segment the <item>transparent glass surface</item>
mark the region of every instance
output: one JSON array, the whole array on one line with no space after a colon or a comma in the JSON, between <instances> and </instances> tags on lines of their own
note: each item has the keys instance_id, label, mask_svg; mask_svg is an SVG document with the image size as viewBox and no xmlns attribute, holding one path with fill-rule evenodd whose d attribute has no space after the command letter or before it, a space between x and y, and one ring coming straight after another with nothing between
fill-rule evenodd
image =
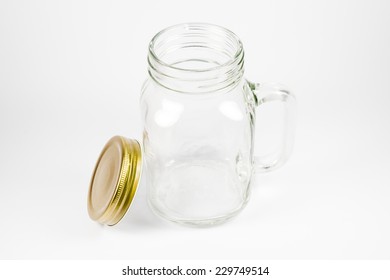
<instances>
[{"instance_id":1,"label":"transparent glass surface","mask_svg":"<svg viewBox=\"0 0 390 280\"><path fill-rule=\"evenodd\" d=\"M241 42L233 33L221 27L207 24L183 24L168 28L157 34L151 41L148 54L149 76L142 90L141 107L144 124L143 142L149 202L151 207L156 214L168 220L189 225L205 226L222 222L234 216L243 209L249 199L251 178L255 166L253 153L254 143L255 107L260 104L257 96L260 86L248 82L243 78L244 68L244 54ZM266 101L265 96L260 99Z\"/></svg>"}]
</instances>

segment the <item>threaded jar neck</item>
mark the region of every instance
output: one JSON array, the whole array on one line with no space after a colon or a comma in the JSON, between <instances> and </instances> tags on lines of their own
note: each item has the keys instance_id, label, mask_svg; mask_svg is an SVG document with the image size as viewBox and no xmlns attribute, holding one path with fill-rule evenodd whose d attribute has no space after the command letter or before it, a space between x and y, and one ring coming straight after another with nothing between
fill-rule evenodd
<instances>
[{"instance_id":1,"label":"threaded jar neck","mask_svg":"<svg viewBox=\"0 0 390 280\"><path fill-rule=\"evenodd\" d=\"M159 32L151 41L149 46L148 61L149 66L148 69L150 77L162 86L174 91L186 93L207 93L219 91L227 91L232 88L240 82L244 72L244 52L241 42L235 34L225 28L214 25L201 23L190 23L188 24L182 24L170 27Z\"/></svg>"}]
</instances>

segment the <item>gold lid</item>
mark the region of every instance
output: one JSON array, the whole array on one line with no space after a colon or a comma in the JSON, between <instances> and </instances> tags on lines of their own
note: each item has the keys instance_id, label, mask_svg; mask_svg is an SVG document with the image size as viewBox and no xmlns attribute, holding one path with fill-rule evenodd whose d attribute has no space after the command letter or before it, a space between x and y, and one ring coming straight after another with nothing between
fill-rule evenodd
<instances>
[{"instance_id":1,"label":"gold lid","mask_svg":"<svg viewBox=\"0 0 390 280\"><path fill-rule=\"evenodd\" d=\"M140 144L135 140L129 139L119 136L114 136L108 142L103 149L96 164L91 180L88 197L88 211L90 218L102 224L115 225L120 221L127 211L132 201L138 186L142 166L141 149Z\"/></svg>"}]
</instances>

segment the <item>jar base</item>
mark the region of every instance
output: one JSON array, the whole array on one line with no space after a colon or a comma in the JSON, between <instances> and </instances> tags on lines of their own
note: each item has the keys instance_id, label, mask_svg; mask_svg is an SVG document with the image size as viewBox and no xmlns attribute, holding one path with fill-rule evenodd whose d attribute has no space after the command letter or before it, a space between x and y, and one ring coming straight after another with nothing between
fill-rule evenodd
<instances>
[{"instance_id":1,"label":"jar base","mask_svg":"<svg viewBox=\"0 0 390 280\"><path fill-rule=\"evenodd\" d=\"M246 206L249 199L249 196L248 198L243 204L240 208L230 213L223 216L216 217L204 219L195 219L197 220L191 219L185 219L169 216L166 215L153 206L153 205L149 200L149 206L154 214L164 220L185 226L189 227L200 228L204 228L216 226L223 224L231 220L237 216Z\"/></svg>"}]
</instances>

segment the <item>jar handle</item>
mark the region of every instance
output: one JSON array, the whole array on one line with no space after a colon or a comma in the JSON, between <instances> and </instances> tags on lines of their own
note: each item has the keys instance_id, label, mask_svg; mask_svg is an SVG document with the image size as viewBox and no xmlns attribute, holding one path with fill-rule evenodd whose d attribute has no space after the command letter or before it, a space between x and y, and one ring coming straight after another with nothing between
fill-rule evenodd
<instances>
[{"instance_id":1,"label":"jar handle","mask_svg":"<svg viewBox=\"0 0 390 280\"><path fill-rule=\"evenodd\" d=\"M277 151L275 151L266 156L255 156L254 167L254 172L265 172L273 170L281 166L286 162L290 155L293 147L295 127L295 98L293 94L282 86L275 84L264 84L252 83L248 81L249 87L253 93L256 106L259 106L266 103L278 101L283 104L283 123L281 144ZM261 137L257 132L255 137Z\"/></svg>"}]
</instances>

